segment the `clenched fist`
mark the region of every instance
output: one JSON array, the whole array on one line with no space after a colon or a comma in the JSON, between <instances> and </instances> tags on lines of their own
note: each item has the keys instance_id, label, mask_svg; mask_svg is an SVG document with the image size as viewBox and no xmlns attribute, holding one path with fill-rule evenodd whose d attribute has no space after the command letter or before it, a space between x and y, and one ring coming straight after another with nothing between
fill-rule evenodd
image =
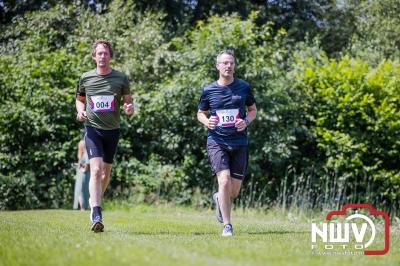
<instances>
[{"instance_id":1,"label":"clenched fist","mask_svg":"<svg viewBox=\"0 0 400 266\"><path fill-rule=\"evenodd\" d=\"M123 107L125 114L129 116L133 114L134 112L133 104L129 103L131 104L124 103Z\"/></svg>"},{"instance_id":2,"label":"clenched fist","mask_svg":"<svg viewBox=\"0 0 400 266\"><path fill-rule=\"evenodd\" d=\"M217 124L217 117L215 116L210 116L209 120L208 118L208 123L207 127L212 130L215 129L215 128Z\"/></svg>"}]
</instances>

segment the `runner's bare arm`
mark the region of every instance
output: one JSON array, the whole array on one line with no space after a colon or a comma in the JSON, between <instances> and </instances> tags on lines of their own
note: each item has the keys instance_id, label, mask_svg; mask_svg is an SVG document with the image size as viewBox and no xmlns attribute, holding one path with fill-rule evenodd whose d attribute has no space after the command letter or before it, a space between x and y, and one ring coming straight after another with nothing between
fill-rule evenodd
<instances>
[{"instance_id":1,"label":"runner's bare arm","mask_svg":"<svg viewBox=\"0 0 400 266\"><path fill-rule=\"evenodd\" d=\"M248 123L250 123L256 118L257 112L256 104L254 104L252 105L247 107L248 111L246 119L248 120Z\"/></svg>"},{"instance_id":2,"label":"runner's bare arm","mask_svg":"<svg viewBox=\"0 0 400 266\"><path fill-rule=\"evenodd\" d=\"M124 105L123 104L124 111L126 115L130 116L134 114L134 106L133 108L132 98L131 94L127 94L129 95L123 95L123 99Z\"/></svg>"},{"instance_id":3,"label":"runner's bare arm","mask_svg":"<svg viewBox=\"0 0 400 266\"><path fill-rule=\"evenodd\" d=\"M210 118L207 118L207 116L209 113L208 109L207 111L206 111L199 109L197 113L197 117L198 121L202 123L204 125L210 129L214 129L216 125L217 120L216 119L214 116L210 116Z\"/></svg>"},{"instance_id":4,"label":"runner's bare arm","mask_svg":"<svg viewBox=\"0 0 400 266\"><path fill-rule=\"evenodd\" d=\"M86 98L87 97L78 95L76 98L76 104L77 116L77 120L81 122L85 121L87 118L85 108L85 100Z\"/></svg>"},{"instance_id":5,"label":"runner's bare arm","mask_svg":"<svg viewBox=\"0 0 400 266\"><path fill-rule=\"evenodd\" d=\"M252 105L247 107L248 110L247 117L243 119L238 118L235 124L235 125L238 131L242 131L247 127L248 127L251 122L255 119L257 113L257 109L255 104Z\"/></svg>"},{"instance_id":6,"label":"runner's bare arm","mask_svg":"<svg viewBox=\"0 0 400 266\"><path fill-rule=\"evenodd\" d=\"M199 122L208 127L208 120L207 116L209 113L209 111L204 111L199 109L197 113L197 118Z\"/></svg>"}]
</instances>

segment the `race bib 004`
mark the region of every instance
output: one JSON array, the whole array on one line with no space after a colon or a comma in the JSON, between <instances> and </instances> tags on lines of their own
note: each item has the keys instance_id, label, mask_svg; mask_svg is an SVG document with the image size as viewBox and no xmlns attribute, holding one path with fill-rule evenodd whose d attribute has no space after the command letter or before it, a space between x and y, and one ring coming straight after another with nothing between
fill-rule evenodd
<instances>
[{"instance_id":1,"label":"race bib 004","mask_svg":"<svg viewBox=\"0 0 400 266\"><path fill-rule=\"evenodd\" d=\"M217 126L224 127L230 127L234 126L237 119L240 118L239 115L239 109L226 109L222 110L217 110L216 113L218 122Z\"/></svg>"},{"instance_id":2,"label":"race bib 004","mask_svg":"<svg viewBox=\"0 0 400 266\"><path fill-rule=\"evenodd\" d=\"M89 98L90 108L95 112L113 112L114 110L114 102L115 104L114 96L112 95L101 95L99 96L92 96Z\"/></svg>"}]
</instances>

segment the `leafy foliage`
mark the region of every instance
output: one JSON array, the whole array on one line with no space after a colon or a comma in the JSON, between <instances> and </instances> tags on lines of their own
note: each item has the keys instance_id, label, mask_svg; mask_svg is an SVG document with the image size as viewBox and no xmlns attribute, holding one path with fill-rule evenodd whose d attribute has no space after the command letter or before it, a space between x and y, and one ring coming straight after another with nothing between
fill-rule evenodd
<instances>
[{"instance_id":1,"label":"leafy foliage","mask_svg":"<svg viewBox=\"0 0 400 266\"><path fill-rule=\"evenodd\" d=\"M355 33L349 50L351 54L378 65L382 59L397 59L399 56L400 41L399 37L400 29L399 25L400 21L398 14L400 11L400 3L395 0L384 0L380 1L361 1L360 5L357 1L349 1L353 7L356 20L356 24Z\"/></svg>"},{"instance_id":2,"label":"leafy foliage","mask_svg":"<svg viewBox=\"0 0 400 266\"><path fill-rule=\"evenodd\" d=\"M1 26L0 45L0 162L0 209L51 208L70 206L74 170L70 163L75 161L77 142L82 138L83 128L75 119L75 85L81 73L94 67L90 46L94 39L105 38L112 40L116 51L113 66L129 75L137 113L133 118L122 117L120 143L107 197L124 198L151 203L164 200L200 206L208 204L215 185L215 179L211 177L205 149L206 129L196 121L197 102L203 87L218 77L214 65L217 52L228 47L235 50L237 63L236 76L250 82L257 100L258 117L249 130L250 144L250 167L239 204L246 207L274 202L311 207L325 206L334 203L367 201L391 208L399 195L399 94L399 62L383 59L396 56L396 49L390 49L389 37L370 30L375 24L395 29L395 18L389 17L390 23L371 11L376 7L387 9L393 4L388 0L379 5L368 1L359 5L347 0L341 6L325 1L319 5L312 1L268 1L266 8L254 0L236 13L222 14L223 7L232 8L230 3L202 1L203 11L193 6L180 11L191 16L176 21L184 22L179 29L169 26L170 14L156 11L142 1L113 0L99 13L76 2L69 5L63 4L15 17L10 24ZM368 6L368 19L357 27L357 35L351 36L353 22L364 17L357 7ZM351 39L358 52L342 50L346 54L357 54L360 60L348 56L338 57L340 49L346 49ZM385 44L379 52L368 57L369 49L378 40ZM298 43L307 35L320 37L307 43ZM280 10L271 23L269 13L276 9ZM155 1L154 6L161 6L172 1ZM293 23L285 25L279 23L289 22L283 17L290 17ZM194 26L190 28L191 18L197 18ZM213 9L216 15L206 15ZM342 22L338 20L343 16L347 19Z\"/></svg>"},{"instance_id":3,"label":"leafy foliage","mask_svg":"<svg viewBox=\"0 0 400 266\"><path fill-rule=\"evenodd\" d=\"M309 129L315 137L318 158L323 160L320 168L327 173L334 173L334 178L344 185L340 201L372 201L378 205L382 203L393 204L398 196L399 180L398 170L400 115L399 79L400 67L399 62L385 61L375 68L370 67L366 62L345 57L338 61L322 57L322 62L317 62L311 58L299 59L297 68L293 73L295 87L303 92L305 96L303 104L307 111L306 116L310 123ZM321 175L321 179L328 177Z\"/></svg>"}]
</instances>

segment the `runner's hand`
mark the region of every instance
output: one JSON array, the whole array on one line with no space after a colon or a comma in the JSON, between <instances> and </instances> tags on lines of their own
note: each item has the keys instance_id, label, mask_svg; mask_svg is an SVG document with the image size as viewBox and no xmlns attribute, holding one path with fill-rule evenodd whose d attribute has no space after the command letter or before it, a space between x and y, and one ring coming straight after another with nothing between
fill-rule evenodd
<instances>
[{"instance_id":1,"label":"runner's hand","mask_svg":"<svg viewBox=\"0 0 400 266\"><path fill-rule=\"evenodd\" d=\"M82 112L78 112L77 115L76 119L80 122L84 122L87 118L87 116L86 111L80 111Z\"/></svg>"},{"instance_id":2,"label":"runner's hand","mask_svg":"<svg viewBox=\"0 0 400 266\"><path fill-rule=\"evenodd\" d=\"M247 126L245 120L239 118L239 120L238 118L235 124L236 129L237 127L237 131L243 131Z\"/></svg>"},{"instance_id":3,"label":"runner's hand","mask_svg":"<svg viewBox=\"0 0 400 266\"><path fill-rule=\"evenodd\" d=\"M216 116L210 116L209 120L208 118L208 123L207 127L212 130L215 129L217 122Z\"/></svg>"},{"instance_id":4,"label":"runner's hand","mask_svg":"<svg viewBox=\"0 0 400 266\"><path fill-rule=\"evenodd\" d=\"M129 116L133 114L134 112L133 104L130 104L124 103L123 107L125 112L125 114Z\"/></svg>"}]
</instances>

